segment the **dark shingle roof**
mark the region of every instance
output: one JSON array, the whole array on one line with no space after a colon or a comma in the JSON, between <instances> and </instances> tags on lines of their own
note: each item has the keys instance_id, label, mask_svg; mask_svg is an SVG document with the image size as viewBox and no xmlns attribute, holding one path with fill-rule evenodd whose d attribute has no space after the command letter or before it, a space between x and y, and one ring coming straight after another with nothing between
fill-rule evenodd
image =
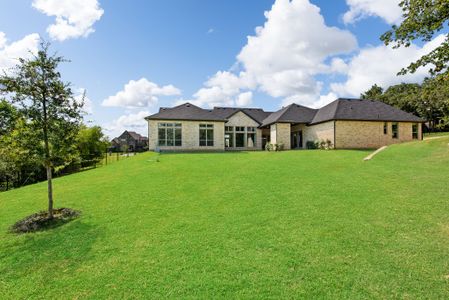
<instances>
[{"instance_id":1,"label":"dark shingle roof","mask_svg":"<svg viewBox=\"0 0 449 300\"><path fill-rule=\"evenodd\" d=\"M207 121L219 121L226 122L231 116L240 111L246 114L263 126L267 126L276 123L298 123L315 124L333 120L389 121L424 122L422 119L399 109L378 101L355 99L346 99L340 98L325 106L320 109L313 109L296 104L292 104L281 109L275 112L266 112L261 109L253 108L216 107L212 110L203 109L192 104L187 103L171 108L161 108L159 112L146 118L146 120L184 120Z\"/></svg>"},{"instance_id":2,"label":"dark shingle roof","mask_svg":"<svg viewBox=\"0 0 449 300\"><path fill-rule=\"evenodd\" d=\"M311 122L313 118L317 111L316 109L313 109L296 104L290 104L280 110L270 114L267 118L264 119L261 126L267 126L274 123L307 123Z\"/></svg>"},{"instance_id":3,"label":"dark shingle roof","mask_svg":"<svg viewBox=\"0 0 449 300\"><path fill-rule=\"evenodd\" d=\"M347 99L341 98L334 101L320 109L318 111L311 122L311 124L321 123L326 121L335 120L352 120L375 121L393 121L416 122L424 122L424 120L410 113L401 110L379 101L356 99Z\"/></svg>"},{"instance_id":4,"label":"dark shingle roof","mask_svg":"<svg viewBox=\"0 0 449 300\"><path fill-rule=\"evenodd\" d=\"M159 112L145 118L147 120L184 120L207 121L224 121L223 118L214 114L212 110L208 110L204 109L189 103L184 103L184 104L171 108L160 108Z\"/></svg>"},{"instance_id":5,"label":"dark shingle roof","mask_svg":"<svg viewBox=\"0 0 449 300\"><path fill-rule=\"evenodd\" d=\"M143 136L136 132L132 131L127 131L131 137L132 137L136 140L146 140L147 138Z\"/></svg>"},{"instance_id":6,"label":"dark shingle roof","mask_svg":"<svg viewBox=\"0 0 449 300\"><path fill-rule=\"evenodd\" d=\"M219 116L226 120L227 119L228 119L233 115L240 111L246 114L260 124L262 124L262 122L267 116L271 114L271 112L266 112L261 109L257 108L245 108L225 107L214 107L213 111L215 115Z\"/></svg>"}]
</instances>

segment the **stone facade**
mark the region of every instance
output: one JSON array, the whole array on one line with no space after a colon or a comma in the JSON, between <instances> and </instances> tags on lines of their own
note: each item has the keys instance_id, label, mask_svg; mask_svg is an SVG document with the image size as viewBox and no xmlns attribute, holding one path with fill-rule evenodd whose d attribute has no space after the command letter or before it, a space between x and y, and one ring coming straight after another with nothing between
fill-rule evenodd
<instances>
[{"instance_id":1,"label":"stone facade","mask_svg":"<svg viewBox=\"0 0 449 300\"><path fill-rule=\"evenodd\" d=\"M270 126L270 143L275 144L282 144L284 145L284 149L287 150L291 149L291 124L289 123L275 123Z\"/></svg>"},{"instance_id":2,"label":"stone facade","mask_svg":"<svg viewBox=\"0 0 449 300\"><path fill-rule=\"evenodd\" d=\"M336 147L341 149L344 148L378 148L387 145L404 142L413 141L412 130L412 125L414 124L418 125L418 139L414 140L422 140L422 123L400 122L385 122L387 126L387 131L384 135L384 122L370 121L336 121ZM393 139L392 128L392 123L398 123L398 137Z\"/></svg>"},{"instance_id":3,"label":"stone facade","mask_svg":"<svg viewBox=\"0 0 449 300\"><path fill-rule=\"evenodd\" d=\"M202 121L184 121L162 120L148 120L149 132L149 150L154 150L158 148L163 151L224 151L224 122ZM158 123L182 123L182 146L158 146ZM214 146L199 146L199 128L200 124L214 124Z\"/></svg>"},{"instance_id":4,"label":"stone facade","mask_svg":"<svg viewBox=\"0 0 449 300\"><path fill-rule=\"evenodd\" d=\"M226 148L229 150L261 150L262 148L262 130L258 128L260 124L251 118L246 114L240 111L231 116L227 122L226 121L225 126L231 126L236 127L234 126L247 127L256 127L256 143L253 147L237 148Z\"/></svg>"},{"instance_id":5,"label":"stone facade","mask_svg":"<svg viewBox=\"0 0 449 300\"><path fill-rule=\"evenodd\" d=\"M307 141L323 141L330 140L333 146L335 142L334 135L334 130L335 122L333 121L329 121L322 123L318 124L309 126L304 126L303 133L304 141L303 146L305 149Z\"/></svg>"}]
</instances>

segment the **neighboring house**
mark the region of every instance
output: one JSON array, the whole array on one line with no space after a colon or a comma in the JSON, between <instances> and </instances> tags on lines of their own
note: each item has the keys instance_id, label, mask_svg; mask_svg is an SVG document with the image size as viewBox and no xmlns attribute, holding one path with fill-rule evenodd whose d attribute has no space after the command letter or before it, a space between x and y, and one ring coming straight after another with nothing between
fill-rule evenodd
<instances>
[{"instance_id":1,"label":"neighboring house","mask_svg":"<svg viewBox=\"0 0 449 300\"><path fill-rule=\"evenodd\" d=\"M111 142L111 151L120 151L137 152L144 151L148 149L148 138L141 135L135 132L131 131L125 131L118 137L114 138Z\"/></svg>"},{"instance_id":2,"label":"neighboring house","mask_svg":"<svg viewBox=\"0 0 449 300\"><path fill-rule=\"evenodd\" d=\"M211 109L203 109L192 104L187 103L171 108L161 108L159 112L145 118L148 122L149 150L174 151L213 150L217 151L230 150L263 150L266 143L283 144L284 149L302 149L306 147L306 142L330 141L333 148L375 148L395 143L422 139L422 126L423 120L411 114L378 101L354 99L338 99L320 109L313 109L296 104L292 104L274 112L266 112L258 108L245 108L215 107Z\"/></svg>"}]
</instances>

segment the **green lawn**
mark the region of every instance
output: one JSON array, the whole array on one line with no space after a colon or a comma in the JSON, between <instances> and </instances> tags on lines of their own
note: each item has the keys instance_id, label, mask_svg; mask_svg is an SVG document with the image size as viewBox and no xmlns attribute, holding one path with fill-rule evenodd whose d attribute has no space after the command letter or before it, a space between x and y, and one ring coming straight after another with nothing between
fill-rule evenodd
<instances>
[{"instance_id":1,"label":"green lawn","mask_svg":"<svg viewBox=\"0 0 449 300\"><path fill-rule=\"evenodd\" d=\"M449 137L393 146L366 162L361 161L369 151L290 151L275 153L170 154L158 156L151 153L143 154L100 168L55 179L56 206L82 210L82 217L59 228L34 234L14 235L7 232L9 226L19 219L46 207L46 184L42 183L0 194L0 294L2 299L49 298L272 298L362 298L449 299Z\"/></svg>"}]
</instances>

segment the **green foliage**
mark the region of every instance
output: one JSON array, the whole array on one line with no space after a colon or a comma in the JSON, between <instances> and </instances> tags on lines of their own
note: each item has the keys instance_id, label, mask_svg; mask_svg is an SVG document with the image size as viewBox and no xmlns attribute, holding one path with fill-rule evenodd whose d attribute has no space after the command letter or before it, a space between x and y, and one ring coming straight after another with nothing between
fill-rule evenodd
<instances>
[{"instance_id":1,"label":"green foliage","mask_svg":"<svg viewBox=\"0 0 449 300\"><path fill-rule=\"evenodd\" d=\"M80 156L82 160L93 160L101 158L107 150L108 145L109 147L109 142L103 132L101 127L99 126L88 127L84 125L82 125L78 133L77 140L77 146Z\"/></svg>"},{"instance_id":2,"label":"green foliage","mask_svg":"<svg viewBox=\"0 0 449 300\"><path fill-rule=\"evenodd\" d=\"M81 118L81 109L83 104L75 100L69 83L63 82L57 69L59 64L65 61L62 57L49 54L49 45L42 43L37 55L30 59L19 58L19 63L12 71L11 75L3 74L0 78L0 92L8 93L11 102L17 104L19 112L26 121L28 129L37 133L30 137L36 138L27 145L28 151L40 158L42 165L54 167L63 166L71 162L76 153L76 149L74 141L78 131Z\"/></svg>"},{"instance_id":3,"label":"green foliage","mask_svg":"<svg viewBox=\"0 0 449 300\"><path fill-rule=\"evenodd\" d=\"M0 99L0 137L5 134L6 134L12 130L15 123L19 116L17 109L4 99Z\"/></svg>"},{"instance_id":4,"label":"green foliage","mask_svg":"<svg viewBox=\"0 0 449 300\"><path fill-rule=\"evenodd\" d=\"M422 84L403 83L389 87L385 91L380 87L375 85L366 92L361 94L361 97L365 99L378 100L416 115L430 122L432 128L442 129L449 126L449 81L445 80L443 76L437 76L437 77L425 79Z\"/></svg>"},{"instance_id":5,"label":"green foliage","mask_svg":"<svg viewBox=\"0 0 449 300\"><path fill-rule=\"evenodd\" d=\"M403 15L404 19L399 26L393 25L391 30L387 31L381 36L381 40L388 46L391 42L394 48L403 47L409 47L413 41L419 39L423 41L430 41L436 34L445 30L449 19L449 1L445 0L403 0L400 5L403 11ZM443 73L447 76L448 72L449 52L449 34L445 33L445 38L444 42L429 53L424 55L416 61L412 63L407 67L402 69L399 74L413 73L420 67L431 65L430 74L434 75Z\"/></svg>"},{"instance_id":6,"label":"green foliage","mask_svg":"<svg viewBox=\"0 0 449 300\"><path fill-rule=\"evenodd\" d=\"M319 146L317 142L313 141L307 141L306 144L306 149L318 149L318 145Z\"/></svg>"},{"instance_id":7,"label":"green foliage","mask_svg":"<svg viewBox=\"0 0 449 300\"><path fill-rule=\"evenodd\" d=\"M265 147L265 150L268 151L283 151L284 149L284 144L280 143L279 144L275 143L267 143Z\"/></svg>"},{"instance_id":8,"label":"green foliage","mask_svg":"<svg viewBox=\"0 0 449 300\"><path fill-rule=\"evenodd\" d=\"M374 100L375 99L379 99L381 95L382 97L383 92L383 88L379 86L376 84L374 84L369 90L364 93L361 94L361 99L370 99Z\"/></svg>"}]
</instances>

